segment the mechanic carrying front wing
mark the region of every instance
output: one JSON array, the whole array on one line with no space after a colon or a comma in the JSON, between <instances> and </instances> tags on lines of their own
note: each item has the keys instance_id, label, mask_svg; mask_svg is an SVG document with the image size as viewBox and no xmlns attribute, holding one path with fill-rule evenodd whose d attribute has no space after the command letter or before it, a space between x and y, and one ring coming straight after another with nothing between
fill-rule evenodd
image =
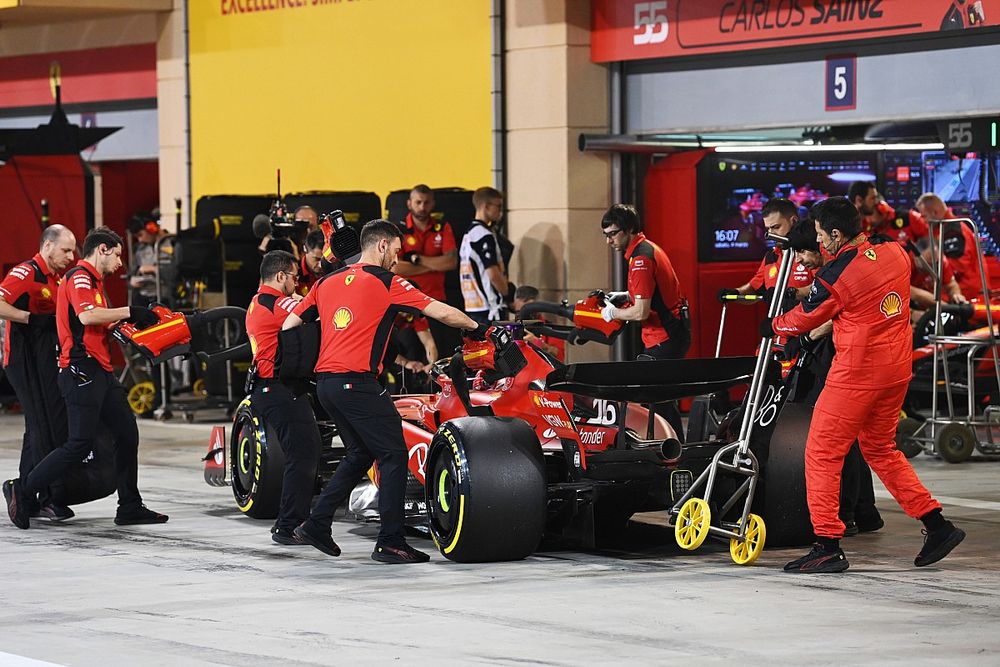
<instances>
[{"instance_id":1,"label":"mechanic carrying front wing","mask_svg":"<svg viewBox=\"0 0 1000 667\"><path fill-rule=\"evenodd\" d=\"M896 424L911 375L911 339L908 303L910 260L902 246L891 242L873 245L861 234L858 210L847 198L835 197L816 204L810 213L816 221L817 240L833 258L820 269L805 302L787 313L761 322L760 335L771 338L776 333L794 337L832 319L836 353L824 387L815 406L805 452L807 500L817 542L808 554L785 565L784 570L804 573L841 572L850 566L838 543L846 528L838 515L841 473L845 457L856 438L863 456L907 514L922 521L926 529L925 543L914 561L916 566L926 566L943 558L964 539L965 533L943 518L940 505L923 486L905 456L894 445Z\"/></svg>"},{"instance_id":2,"label":"mechanic carrying front wing","mask_svg":"<svg viewBox=\"0 0 1000 667\"><path fill-rule=\"evenodd\" d=\"M122 238L107 228L97 228L88 233L83 245L83 259L67 272L58 290L56 321L60 344L58 385L66 404L69 436L66 442L52 451L37 464L27 478L7 481L3 486L10 519L19 528L26 529L30 527L27 503L31 497L57 481L70 466L84 459L93 448L99 425L109 429L114 439L118 507L114 522L118 525L165 523L169 517L145 508L137 486L137 470L138 430L134 414L128 405L125 390L112 371L110 350L108 343L109 326L125 319L134 321L141 329L157 324L160 319L151 310L135 307L111 308L103 284L105 276L117 272L121 266Z\"/></svg>"},{"instance_id":3,"label":"mechanic carrying front wing","mask_svg":"<svg viewBox=\"0 0 1000 667\"><path fill-rule=\"evenodd\" d=\"M284 321L299 302L293 296L299 276L299 265L290 253L280 250L273 250L264 255L260 268L261 286L247 309L246 328L253 354L251 401L263 420L275 428L285 459L281 496L278 517L271 531L273 542L286 545L305 544L293 534L294 529L309 515L321 439L308 397L302 397L275 377L275 359L278 348L278 334Z\"/></svg>"},{"instance_id":4,"label":"mechanic carrying front wing","mask_svg":"<svg viewBox=\"0 0 1000 667\"><path fill-rule=\"evenodd\" d=\"M472 330L481 338L487 330L459 310L428 297L403 278L392 273L401 245L402 234L397 226L383 219L368 222L361 231L362 253L359 262L323 277L281 326L286 330L319 318L321 329L320 349L317 364L317 394L321 404L335 422L347 453L320 495L309 517L294 530L294 535L332 557L342 552L331 536L333 514L377 459L378 463L380 532L371 559L396 564L426 562L430 556L409 546L404 539L404 500L408 458L400 417L388 392L377 380L397 312L421 313L456 328Z\"/></svg>"}]
</instances>

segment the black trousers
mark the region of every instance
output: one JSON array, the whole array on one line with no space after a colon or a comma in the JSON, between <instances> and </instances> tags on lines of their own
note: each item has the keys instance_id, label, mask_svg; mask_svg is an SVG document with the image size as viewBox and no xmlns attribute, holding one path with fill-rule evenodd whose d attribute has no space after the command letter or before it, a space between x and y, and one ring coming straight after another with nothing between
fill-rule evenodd
<instances>
[{"instance_id":1,"label":"black trousers","mask_svg":"<svg viewBox=\"0 0 1000 667\"><path fill-rule=\"evenodd\" d=\"M280 505L276 525L280 529L290 531L307 518L314 493L321 438L309 400L306 396L296 397L292 391L280 382L262 380L263 384L255 389L250 401L264 421L275 428L285 458Z\"/></svg>"},{"instance_id":2,"label":"black trousers","mask_svg":"<svg viewBox=\"0 0 1000 667\"><path fill-rule=\"evenodd\" d=\"M134 414L128 405L124 388L113 374L105 370L95 361L88 359L74 366L79 372L75 373L68 369L60 369L57 383L65 401L68 419L68 438L66 442L49 453L36 465L24 483L24 488L29 494L36 493L60 479L69 467L85 458L93 448L99 425L103 425L113 436L115 451L115 469L119 508L128 511L137 509L143 503L137 487L137 467L138 431Z\"/></svg>"},{"instance_id":3,"label":"black trousers","mask_svg":"<svg viewBox=\"0 0 1000 667\"><path fill-rule=\"evenodd\" d=\"M381 525L377 544L385 546L401 546L404 542L404 500L407 477L408 456L399 415L387 390L370 374L332 374L318 374L317 393L322 406L334 420L346 450L346 455L318 498L308 520L314 529L329 533L335 511L349 496L352 490L364 476L374 461L378 461L379 483L378 503Z\"/></svg>"},{"instance_id":4,"label":"black trousers","mask_svg":"<svg viewBox=\"0 0 1000 667\"><path fill-rule=\"evenodd\" d=\"M451 357L462 343L461 335L459 330L432 318L427 318L429 325L431 334L435 342L437 349L439 358Z\"/></svg>"},{"instance_id":5,"label":"black trousers","mask_svg":"<svg viewBox=\"0 0 1000 667\"><path fill-rule=\"evenodd\" d=\"M57 385L58 370L56 362L57 351L55 327L32 327L8 324L19 329L11 332L10 358L5 372L20 404L25 420L25 429L19 466L19 478L25 480L31 471L46 454L67 440L67 424L66 407ZM38 501L43 505L51 502L62 504L61 484L57 482L50 487L40 489Z\"/></svg>"},{"instance_id":6,"label":"black trousers","mask_svg":"<svg viewBox=\"0 0 1000 667\"><path fill-rule=\"evenodd\" d=\"M859 521L863 523L867 523L881 517L876 507L871 470L861 454L859 446L855 441L845 458L841 481L840 508L840 518L844 521Z\"/></svg>"},{"instance_id":7,"label":"black trousers","mask_svg":"<svg viewBox=\"0 0 1000 667\"><path fill-rule=\"evenodd\" d=\"M678 331L671 334L671 338L663 343L644 350L643 355L653 359L682 359L687 352L691 342L690 335L679 326ZM685 442L682 419L675 400L653 405L655 412L667 420L676 433L679 441Z\"/></svg>"}]
</instances>

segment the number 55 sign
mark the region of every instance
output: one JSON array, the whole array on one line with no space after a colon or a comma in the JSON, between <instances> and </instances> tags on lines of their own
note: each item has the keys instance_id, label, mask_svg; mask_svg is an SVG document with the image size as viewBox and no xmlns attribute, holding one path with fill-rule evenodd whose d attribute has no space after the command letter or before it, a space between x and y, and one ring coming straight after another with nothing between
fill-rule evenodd
<instances>
[{"instance_id":1,"label":"number 55 sign","mask_svg":"<svg viewBox=\"0 0 1000 667\"><path fill-rule=\"evenodd\" d=\"M651 2L635 2L634 7L634 27L635 33L632 39L634 45L658 44L666 41L668 35L667 6L666 0Z\"/></svg>"},{"instance_id":2,"label":"number 55 sign","mask_svg":"<svg viewBox=\"0 0 1000 667\"><path fill-rule=\"evenodd\" d=\"M856 56L852 55L828 56L826 62L825 93L826 111L854 110L857 106L856 75Z\"/></svg>"}]
</instances>

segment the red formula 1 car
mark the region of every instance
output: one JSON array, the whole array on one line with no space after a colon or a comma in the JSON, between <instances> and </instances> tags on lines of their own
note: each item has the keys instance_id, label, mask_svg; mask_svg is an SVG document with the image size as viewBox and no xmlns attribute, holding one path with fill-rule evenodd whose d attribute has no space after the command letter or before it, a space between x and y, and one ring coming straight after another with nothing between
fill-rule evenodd
<instances>
[{"instance_id":1,"label":"red formula 1 car","mask_svg":"<svg viewBox=\"0 0 1000 667\"><path fill-rule=\"evenodd\" d=\"M599 530L624 523L635 511L667 510L719 447L715 432L725 429L705 407L692 414L689 436L695 433L697 441L683 447L667 422L643 404L646 393L656 401L719 391L749 381L754 358L584 364L566 367L531 343L527 330L574 340L611 342L622 324L604 322L599 315L604 296L597 293L573 306L542 304L534 310L568 318L573 325L506 323L491 328L485 342L466 341L460 353L435 365L433 374L438 390L435 394L400 396L396 399L410 456L406 512L411 523L427 527L442 554L453 561L519 560L533 552L545 534L574 540L585 547L593 546ZM273 429L262 423L247 397L237 411L228 448L231 483L239 509L252 517L273 518L277 513L283 458ZM317 488L329 477L343 454L333 425L317 407L317 416L326 446L318 463ZM377 470L372 469L371 484L363 483L353 494L350 507L356 514L374 513ZM789 488L786 496L798 510L783 512L792 541L803 541L801 489ZM797 442L799 457L808 420L792 419L787 441ZM283 339L283 355L306 343ZM315 336L301 326L294 335ZM554 391L549 381L566 388Z\"/></svg>"}]
</instances>

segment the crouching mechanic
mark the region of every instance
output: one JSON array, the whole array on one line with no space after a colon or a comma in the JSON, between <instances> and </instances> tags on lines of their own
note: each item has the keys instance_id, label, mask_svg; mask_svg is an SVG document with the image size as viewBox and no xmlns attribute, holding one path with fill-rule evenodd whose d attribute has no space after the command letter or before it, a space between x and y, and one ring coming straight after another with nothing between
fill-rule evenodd
<instances>
[{"instance_id":1,"label":"crouching mechanic","mask_svg":"<svg viewBox=\"0 0 1000 667\"><path fill-rule=\"evenodd\" d=\"M965 538L965 533L942 516L941 507L920 481L902 452L895 449L894 438L899 414L911 375L911 339L908 301L910 260L903 248L896 243L871 244L861 232L858 210L846 198L834 197L814 205L811 214L816 223L817 240L832 257L818 273L806 301L784 315L761 322L761 335L799 336L832 319L836 352L823 389L815 406L805 451L805 469L808 507L817 543L808 554L785 565L784 570L804 573L841 572L850 566L838 542L846 530L838 514L843 461L856 438L863 456L907 514L922 521L926 529L925 543L913 562L922 567L942 559Z\"/></svg>"},{"instance_id":2,"label":"crouching mechanic","mask_svg":"<svg viewBox=\"0 0 1000 667\"><path fill-rule=\"evenodd\" d=\"M385 220L374 220L364 225L361 235L362 253L359 262L323 277L281 326L286 330L319 318L321 330L320 351L316 367L318 399L326 411L334 418L347 454L320 495L308 519L294 530L294 535L332 557L342 553L331 534L333 515L374 462L378 460L380 532L371 559L387 563L415 563L428 561L430 557L407 544L404 538L404 500L408 457L400 417L388 392L377 379L397 312L419 312L455 328L473 330L475 336L483 337L487 328L455 308L428 297L403 278L392 273L403 238L397 226Z\"/></svg>"},{"instance_id":3,"label":"crouching mechanic","mask_svg":"<svg viewBox=\"0 0 1000 667\"><path fill-rule=\"evenodd\" d=\"M60 346L58 386L66 404L69 439L37 463L26 479L15 479L4 483L3 489L12 523L25 530L30 527L27 503L31 497L56 482L71 465L84 459L93 448L99 426L103 425L112 435L114 442L118 506L115 523L121 525L165 523L168 517L145 508L137 486L138 431L135 417L126 400L126 392L112 371L108 334L110 325L126 319L135 323L141 329L157 324L159 319L151 310L135 307L111 308L103 284L104 277L118 271L121 266L122 240L115 232L100 227L88 233L83 246L83 259L67 272L58 290L56 320Z\"/></svg>"},{"instance_id":4,"label":"crouching mechanic","mask_svg":"<svg viewBox=\"0 0 1000 667\"><path fill-rule=\"evenodd\" d=\"M292 532L308 515L313 493L321 439L308 397L302 397L275 377L275 360L278 347L278 334L284 321L299 302L294 295L299 274L294 256L285 251L275 250L264 255L260 268L261 286L248 307L246 318L246 327L253 352L253 387L250 401L265 422L273 426L278 436L285 459L281 496L278 516L271 532L273 542L286 545L304 544Z\"/></svg>"}]
</instances>

